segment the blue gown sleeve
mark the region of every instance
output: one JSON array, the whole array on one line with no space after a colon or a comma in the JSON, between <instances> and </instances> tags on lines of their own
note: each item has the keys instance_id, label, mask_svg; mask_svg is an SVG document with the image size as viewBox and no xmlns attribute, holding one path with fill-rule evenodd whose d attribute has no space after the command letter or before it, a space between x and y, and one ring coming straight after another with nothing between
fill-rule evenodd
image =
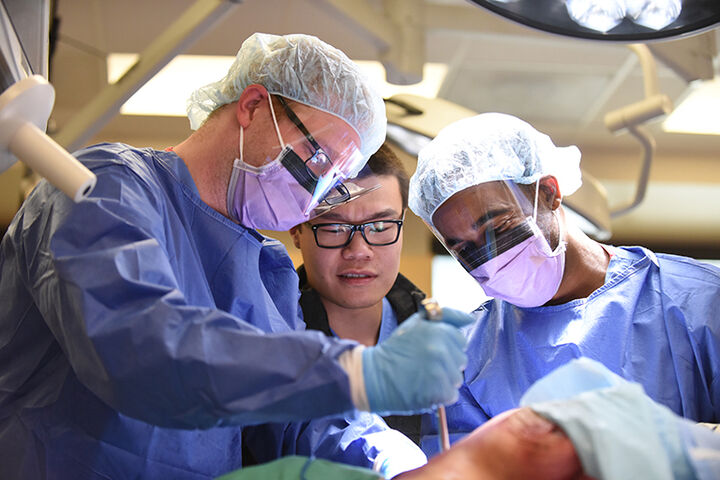
<instances>
[{"instance_id":1,"label":"blue gown sleeve","mask_svg":"<svg viewBox=\"0 0 720 480\"><path fill-rule=\"evenodd\" d=\"M354 411L341 417L316 419L306 422L298 422L287 424L265 424L248 427L243 430L244 447L249 451L254 463L265 463L283 456L292 455L311 456L367 468L380 467L377 463L381 464L385 461L388 470L392 470L395 474L422 466L426 463L426 458L422 451L408 438L398 431L389 428L381 417L371 413Z\"/></svg>"},{"instance_id":2,"label":"blue gown sleeve","mask_svg":"<svg viewBox=\"0 0 720 480\"><path fill-rule=\"evenodd\" d=\"M185 233L168 228L166 203L146 180L125 168L97 168L98 183L91 197L75 205L52 188L34 196L17 225L24 255L21 269L41 313L80 381L103 401L121 413L158 426L176 428L208 428L216 425L295 421L352 411L347 377L336 358L354 343L327 338L319 332L290 331L269 334L252 325L246 318L217 309L211 303L200 304L187 298L182 286L185 281L172 261L199 262L194 256L167 250L168 238ZM244 313L248 318L255 314L251 305Z\"/></svg>"},{"instance_id":3,"label":"blue gown sleeve","mask_svg":"<svg viewBox=\"0 0 720 480\"><path fill-rule=\"evenodd\" d=\"M689 338L691 349L682 355L686 364L679 365L675 368L698 369L704 387L688 393L692 395L688 403L697 404L698 420L720 424L720 315L720 270L713 266L689 258L663 254L659 259L661 275L660 283L663 295L664 313L673 329L668 332L674 344L679 345L681 340Z\"/></svg>"}]
</instances>

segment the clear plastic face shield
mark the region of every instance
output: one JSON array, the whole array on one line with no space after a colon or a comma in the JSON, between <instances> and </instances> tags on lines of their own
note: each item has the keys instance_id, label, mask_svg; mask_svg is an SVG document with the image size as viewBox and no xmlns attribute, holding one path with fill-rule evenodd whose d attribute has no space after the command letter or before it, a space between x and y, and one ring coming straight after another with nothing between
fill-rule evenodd
<instances>
[{"instance_id":1,"label":"clear plastic face shield","mask_svg":"<svg viewBox=\"0 0 720 480\"><path fill-rule=\"evenodd\" d=\"M434 233L448 250L479 283L487 295L504 300L516 306L524 308L541 306L550 301L559 289L564 274L565 248L562 227L554 209L552 213L557 223L557 245L553 248L538 224L538 196L540 189L540 179L528 188L509 181L495 181L479 184L456 193L439 206L433 215Z\"/></svg>"},{"instance_id":2,"label":"clear plastic face shield","mask_svg":"<svg viewBox=\"0 0 720 480\"><path fill-rule=\"evenodd\" d=\"M302 121L284 99L278 98L293 126L281 132L271 96L267 95L278 146L270 149L264 148L244 150L244 129L240 127L239 144L239 157L234 160L226 198L228 217L249 228L284 231L362 195L372 190L349 183L343 184L343 180L349 176L354 176L366 164L358 146L359 136L351 126L337 116L314 108L302 108ZM264 157L246 158L245 155L268 155Z\"/></svg>"},{"instance_id":3,"label":"clear plastic face shield","mask_svg":"<svg viewBox=\"0 0 720 480\"><path fill-rule=\"evenodd\" d=\"M433 232L450 253L470 272L480 266L533 236L534 222L528 222L534 215L534 200L515 183L511 181L493 181L474 186L456 193L439 206L433 215Z\"/></svg>"},{"instance_id":4,"label":"clear plastic face shield","mask_svg":"<svg viewBox=\"0 0 720 480\"><path fill-rule=\"evenodd\" d=\"M320 115L327 117L327 113L314 109L304 109L305 122L301 120L285 99L277 95L278 102L282 105L284 112L303 136L285 145L278 128L278 135L284 150L279 157L281 163L285 168L310 195L304 213L313 218L372 190L360 187L352 183L344 184L343 180L357 173L365 163L358 144L359 139L355 131L339 118L334 118L330 121L316 117ZM312 134L306 124L310 125L314 132ZM275 115L274 109L270 110Z\"/></svg>"}]
</instances>

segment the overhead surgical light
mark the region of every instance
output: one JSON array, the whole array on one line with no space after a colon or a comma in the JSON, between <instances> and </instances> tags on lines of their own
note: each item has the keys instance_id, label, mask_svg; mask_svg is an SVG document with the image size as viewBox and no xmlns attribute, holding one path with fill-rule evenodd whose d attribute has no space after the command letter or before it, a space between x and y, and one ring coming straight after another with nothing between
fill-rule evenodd
<instances>
[{"instance_id":1,"label":"overhead surgical light","mask_svg":"<svg viewBox=\"0 0 720 480\"><path fill-rule=\"evenodd\" d=\"M606 32L617 26L624 18L626 14L625 2L621 0L594 1L590 0L566 0L566 7L569 15L575 22L587 28L601 32Z\"/></svg>"},{"instance_id":2,"label":"overhead surgical light","mask_svg":"<svg viewBox=\"0 0 720 480\"><path fill-rule=\"evenodd\" d=\"M387 138L411 155L417 157L420 149L429 143L442 128L458 120L476 115L477 113L446 100L438 98L427 98L409 94L399 94L385 99L388 123ZM611 235L610 213L607 201L607 194L603 186L590 175L582 170L582 186L573 194L562 199L566 214L574 219L576 224L588 235L600 241L608 240Z\"/></svg>"},{"instance_id":3,"label":"overhead surgical light","mask_svg":"<svg viewBox=\"0 0 720 480\"><path fill-rule=\"evenodd\" d=\"M516 22L541 30L561 35L588 39L624 42L640 42L689 35L711 28L720 22L720 1L716 0L470 0L475 4Z\"/></svg>"},{"instance_id":4,"label":"overhead surgical light","mask_svg":"<svg viewBox=\"0 0 720 480\"><path fill-rule=\"evenodd\" d=\"M566 7L569 15L575 22L583 26L603 33L612 29L618 25L626 18L637 24L656 31L662 29L676 20L679 16L682 9L681 0L566 0Z\"/></svg>"},{"instance_id":5,"label":"overhead surgical light","mask_svg":"<svg viewBox=\"0 0 720 480\"><path fill-rule=\"evenodd\" d=\"M637 24L644 26L653 30L660 30L678 19L682 10L682 5L680 0L626 0L627 13L631 20Z\"/></svg>"}]
</instances>

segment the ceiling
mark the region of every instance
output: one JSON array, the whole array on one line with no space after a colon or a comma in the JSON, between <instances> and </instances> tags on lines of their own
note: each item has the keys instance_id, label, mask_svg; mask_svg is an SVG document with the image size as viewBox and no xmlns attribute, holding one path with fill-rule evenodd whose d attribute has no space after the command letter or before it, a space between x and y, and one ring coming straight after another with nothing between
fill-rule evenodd
<instances>
[{"instance_id":1,"label":"ceiling","mask_svg":"<svg viewBox=\"0 0 720 480\"><path fill-rule=\"evenodd\" d=\"M632 198L641 163L641 146L630 134L611 134L603 124L604 114L644 98L643 73L636 55L625 45L564 38L518 26L464 1L380 0L246 0L240 3L207 0L206 4L224 4L229 11L182 51L188 54L234 55L243 39L255 32L313 34L344 51L355 60L383 60L395 68L399 77L412 77L413 69L424 62L445 62L450 68L438 96L476 112L497 111L517 115L553 137L558 145L577 144L583 152L583 167L607 188L610 206L626 203ZM120 141L140 146L165 147L179 142L190 132L186 118L116 116L117 105L104 115L86 111L102 91L107 95L105 55L111 52L141 52L162 35L170 35L179 28L172 23L197 2L190 0L60 0L56 2L59 23L58 36L50 66L50 80L56 90L56 101L49 131L62 140L63 130L79 115L90 115L93 133L81 142ZM663 133L658 123L648 126L657 143L646 198L637 210L613 220L611 243L632 243L709 258L720 258L720 136L700 136ZM718 39L712 30L700 36L650 45L660 53L674 44L681 59L706 58L712 72L716 71ZM658 90L677 102L687 86L687 70L657 62Z\"/></svg>"}]
</instances>

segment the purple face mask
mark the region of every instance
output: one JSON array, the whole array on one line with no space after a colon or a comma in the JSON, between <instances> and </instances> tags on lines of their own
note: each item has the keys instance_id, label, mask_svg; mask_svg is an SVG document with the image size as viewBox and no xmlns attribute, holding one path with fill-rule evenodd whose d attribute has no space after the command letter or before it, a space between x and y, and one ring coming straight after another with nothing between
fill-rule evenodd
<instances>
[{"instance_id":1,"label":"purple face mask","mask_svg":"<svg viewBox=\"0 0 720 480\"><path fill-rule=\"evenodd\" d=\"M304 161L295 151L292 145L284 143L275 114L271 96L268 94L268 103L278 140L282 150L278 156L260 166L249 165L243 161L243 139L244 129L240 126L239 155L234 161L226 197L226 205L229 217L246 227L278 231L284 231L307 220L371 191L371 189L356 187L351 189L349 184L343 183L348 171L364 161L354 143L346 139L347 133L341 129L336 131L338 137L331 143L344 148L335 165L331 162L322 149L289 107L283 102L290 118L304 135L307 142L316 149L312 157ZM325 158L327 168L320 172L314 172L307 164L312 161L315 168L319 168L318 160Z\"/></svg>"},{"instance_id":2,"label":"purple face mask","mask_svg":"<svg viewBox=\"0 0 720 480\"><path fill-rule=\"evenodd\" d=\"M227 204L230 217L242 225L251 228L278 231L285 231L309 219L309 215L304 213L307 206L311 200L312 196L282 164L279 159L283 156L284 150L277 159L264 167L260 170L243 163L241 159L235 159L228 192ZM292 148L287 145L286 150Z\"/></svg>"},{"instance_id":3,"label":"purple face mask","mask_svg":"<svg viewBox=\"0 0 720 480\"><path fill-rule=\"evenodd\" d=\"M532 218L527 218L526 222L532 230L532 236L469 272L479 283L487 295L504 300L519 307L534 307L544 305L556 294L562 280L565 258L565 242L561 240L555 250L551 249L548 242Z\"/></svg>"},{"instance_id":4,"label":"purple face mask","mask_svg":"<svg viewBox=\"0 0 720 480\"><path fill-rule=\"evenodd\" d=\"M242 159L244 143L244 129L240 126L239 157L234 160L232 172L227 192L226 203L229 216L242 225L251 228L278 231L285 231L309 219L308 207L312 199L312 194L316 180L310 177L303 163L294 151L291 145L285 145L280 134L270 96L267 96L275 128L282 150L276 158L264 165L257 167L245 163Z\"/></svg>"}]
</instances>

